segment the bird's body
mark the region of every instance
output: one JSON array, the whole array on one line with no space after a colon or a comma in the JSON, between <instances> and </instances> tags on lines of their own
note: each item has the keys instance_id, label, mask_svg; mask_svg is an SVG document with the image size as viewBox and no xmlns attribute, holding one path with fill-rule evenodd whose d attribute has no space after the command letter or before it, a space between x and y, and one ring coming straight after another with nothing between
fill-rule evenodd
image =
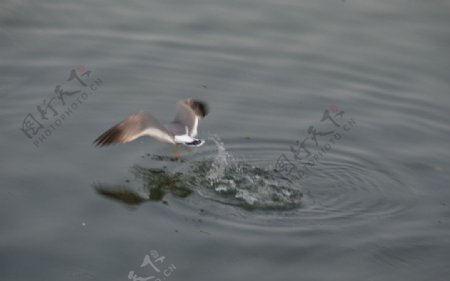
<instances>
[{"instance_id":1,"label":"bird's body","mask_svg":"<svg viewBox=\"0 0 450 281\"><path fill-rule=\"evenodd\" d=\"M189 146L200 146L204 144L205 140L196 139L198 132L198 126L199 120L205 117L208 113L208 107L206 103L192 99L184 99L177 102L176 116L173 122L163 125L153 116L144 112L140 112L130 116L108 130L98 137L94 142L98 146L103 146L118 143L123 143L132 141L142 136L150 136L155 138L162 142L170 143L175 145L182 144ZM178 153L174 151L178 159Z\"/></svg>"}]
</instances>

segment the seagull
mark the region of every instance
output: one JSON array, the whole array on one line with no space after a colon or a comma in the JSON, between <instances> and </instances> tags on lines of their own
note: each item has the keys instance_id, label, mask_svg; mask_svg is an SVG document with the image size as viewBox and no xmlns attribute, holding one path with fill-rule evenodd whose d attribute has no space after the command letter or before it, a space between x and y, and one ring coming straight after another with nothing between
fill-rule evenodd
<instances>
[{"instance_id":1,"label":"seagull","mask_svg":"<svg viewBox=\"0 0 450 281\"><path fill-rule=\"evenodd\" d=\"M175 159L179 159L178 145L182 144L188 147L198 147L204 144L206 141L196 138L198 131L197 131L199 120L205 117L208 113L208 105L204 102L190 98L177 101L176 114L175 119L170 123L163 125L154 117L148 113L144 112L139 112L128 117L112 127L97 138L94 142L97 146L104 146L119 143L124 143L132 141L143 136L150 136L155 138L162 142L174 144L173 151Z\"/></svg>"}]
</instances>

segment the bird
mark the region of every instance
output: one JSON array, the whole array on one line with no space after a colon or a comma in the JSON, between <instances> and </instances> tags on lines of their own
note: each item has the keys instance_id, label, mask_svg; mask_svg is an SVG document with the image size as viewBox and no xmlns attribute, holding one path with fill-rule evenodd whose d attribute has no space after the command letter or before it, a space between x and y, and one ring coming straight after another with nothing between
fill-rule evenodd
<instances>
[{"instance_id":1,"label":"bird","mask_svg":"<svg viewBox=\"0 0 450 281\"><path fill-rule=\"evenodd\" d=\"M154 117L151 114L141 111L126 118L106 131L93 141L96 146L105 146L113 144L130 142L143 136L150 136L162 142L173 144L173 152L175 159L179 159L180 155L178 149L179 144L186 145L190 151L190 147L198 147L204 144L205 140L195 138L198 133L198 128L199 120L203 119L209 112L209 107L207 103L196 99L189 98L177 101L175 119L170 123L163 125Z\"/></svg>"}]
</instances>

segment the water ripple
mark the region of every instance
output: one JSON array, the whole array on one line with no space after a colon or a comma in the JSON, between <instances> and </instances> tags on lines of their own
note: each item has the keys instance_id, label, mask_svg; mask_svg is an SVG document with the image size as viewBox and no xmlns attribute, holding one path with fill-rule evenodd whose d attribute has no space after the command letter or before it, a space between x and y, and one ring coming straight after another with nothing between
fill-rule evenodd
<instances>
[{"instance_id":1,"label":"water ripple","mask_svg":"<svg viewBox=\"0 0 450 281\"><path fill-rule=\"evenodd\" d=\"M414 190L404 184L389 172L378 167L371 167L355 161L350 161L346 163L339 163L330 161L321 164L321 166L314 170L304 185L305 201L302 213L310 218L324 218L324 219L349 217L356 216L364 217L383 216L396 214L409 207L414 200Z\"/></svg>"},{"instance_id":2,"label":"water ripple","mask_svg":"<svg viewBox=\"0 0 450 281\"><path fill-rule=\"evenodd\" d=\"M214 217L222 217L224 221L231 220L235 223L242 220L243 224L270 225L278 227L298 225L300 221L316 223L351 218L353 223L362 220L367 221L378 218L398 215L407 210L416 203L416 195L414 189L403 182L395 170L389 170L385 163L379 163L367 160L368 155L351 149L345 149L335 150L327 155L326 160L322 161L308 171L308 177L300 181L295 175L290 178L280 177L278 172L274 168L274 161L249 160L239 161L234 158L231 153L227 152L223 143L218 139L213 139L217 148L216 153L209 149L209 156L214 161L207 161L193 170L195 175L188 184L202 197L220 203L217 207L210 210ZM186 171L186 167L178 166L177 171ZM192 162L187 162L183 165L192 167ZM208 155L200 154L203 160ZM280 200L272 200L278 196ZM268 154L266 146L264 153ZM242 206L241 210L234 208Z\"/></svg>"},{"instance_id":3,"label":"water ripple","mask_svg":"<svg viewBox=\"0 0 450 281\"><path fill-rule=\"evenodd\" d=\"M96 185L97 192L109 198L119 200L126 204L135 205L147 201L162 201L166 193L183 200L176 200L174 209L181 212L207 209L212 218L219 219L226 224L237 224L241 227L260 226L265 227L269 225L274 228L297 228L311 223L316 224L329 223L351 218L351 223L398 215L412 206L416 200L414 189L404 183L396 172L383 164L368 160L368 155L357 150L343 146L328 153L326 158L308 169L308 176L300 180L296 175L286 175L274 168L276 160L244 159L246 151L238 148L233 149L238 157L229 152L220 138L213 136L201 152L188 156L181 161L167 157L149 157L153 161L157 161L165 165L162 169L156 168L145 168L138 165L132 168L132 172L143 187L138 194L123 186L119 189L104 185ZM265 153L257 153L251 149L251 155L272 155L264 143L259 143ZM279 154L278 147L274 146L275 151ZM187 210L178 210L179 206Z\"/></svg>"}]
</instances>

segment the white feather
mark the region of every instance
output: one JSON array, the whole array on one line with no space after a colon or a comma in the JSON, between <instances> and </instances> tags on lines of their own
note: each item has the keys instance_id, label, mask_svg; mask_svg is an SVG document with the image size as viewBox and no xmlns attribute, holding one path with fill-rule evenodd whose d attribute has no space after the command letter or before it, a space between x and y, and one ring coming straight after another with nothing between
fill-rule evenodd
<instances>
[{"instance_id":1,"label":"white feather","mask_svg":"<svg viewBox=\"0 0 450 281\"><path fill-rule=\"evenodd\" d=\"M156 128L147 128L138 135L134 136L132 140L133 140L141 136L147 135L155 138L163 142L173 143L173 145L176 141L169 135L165 132Z\"/></svg>"},{"instance_id":2,"label":"white feather","mask_svg":"<svg viewBox=\"0 0 450 281\"><path fill-rule=\"evenodd\" d=\"M189 143L194 141L194 139L190 136L187 134L183 135L178 135L174 137L175 144L176 143Z\"/></svg>"},{"instance_id":3,"label":"white feather","mask_svg":"<svg viewBox=\"0 0 450 281\"><path fill-rule=\"evenodd\" d=\"M195 119L191 134L189 134L193 137L197 136L197 132L198 134L197 130L199 118L196 116L195 115Z\"/></svg>"}]
</instances>

